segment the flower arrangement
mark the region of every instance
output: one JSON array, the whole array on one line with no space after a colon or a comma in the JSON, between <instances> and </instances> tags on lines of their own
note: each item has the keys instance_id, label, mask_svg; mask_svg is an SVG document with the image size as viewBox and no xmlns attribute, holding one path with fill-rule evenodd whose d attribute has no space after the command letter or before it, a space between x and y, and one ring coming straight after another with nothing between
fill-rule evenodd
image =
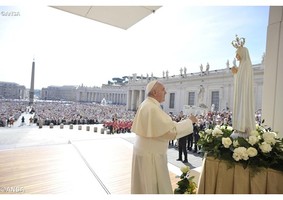
<instances>
[{"instance_id":1,"label":"flower arrangement","mask_svg":"<svg viewBox=\"0 0 283 200\"><path fill-rule=\"evenodd\" d=\"M193 181L194 177L194 176L189 177L190 167L188 166L183 166L185 167L181 167L182 175L180 177L181 180L177 182L178 188L177 187L174 191L174 194L196 194L197 190L197 184Z\"/></svg>"},{"instance_id":2,"label":"flower arrangement","mask_svg":"<svg viewBox=\"0 0 283 200\"><path fill-rule=\"evenodd\" d=\"M281 171L283 172L283 140L279 138L277 133L270 130L270 128L265 128L262 126L257 125L255 130L251 132L247 138L240 137L236 138L232 138L231 135L233 132L233 128L230 126L221 126L217 125L212 129L207 129L199 132L200 138L197 145L200 145L203 153L207 156L211 156L218 159L228 161L228 167L232 167L237 163L243 164L242 165L245 169L248 167L252 169L251 172L257 173L263 168L270 168Z\"/></svg>"}]
</instances>

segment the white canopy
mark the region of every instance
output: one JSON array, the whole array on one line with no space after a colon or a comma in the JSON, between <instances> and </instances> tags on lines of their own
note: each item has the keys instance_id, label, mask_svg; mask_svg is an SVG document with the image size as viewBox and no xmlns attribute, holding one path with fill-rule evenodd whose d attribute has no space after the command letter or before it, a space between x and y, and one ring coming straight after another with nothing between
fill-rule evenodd
<instances>
[{"instance_id":1,"label":"white canopy","mask_svg":"<svg viewBox=\"0 0 283 200\"><path fill-rule=\"evenodd\" d=\"M150 14L155 12L157 9L161 7L162 6L51 6L51 7L71 13L77 15L90 19L94 20L120 28L126 30L144 18Z\"/></svg>"}]
</instances>

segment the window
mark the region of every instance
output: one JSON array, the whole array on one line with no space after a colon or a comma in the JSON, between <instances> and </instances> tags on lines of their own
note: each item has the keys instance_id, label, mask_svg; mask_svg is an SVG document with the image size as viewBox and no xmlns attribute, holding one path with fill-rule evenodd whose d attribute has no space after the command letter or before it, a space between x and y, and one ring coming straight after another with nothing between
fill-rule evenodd
<instances>
[{"instance_id":1,"label":"window","mask_svg":"<svg viewBox=\"0 0 283 200\"><path fill-rule=\"evenodd\" d=\"M169 109L170 107L171 109L174 108L175 94L176 93L170 93L169 105Z\"/></svg>"},{"instance_id":2,"label":"window","mask_svg":"<svg viewBox=\"0 0 283 200\"><path fill-rule=\"evenodd\" d=\"M192 105L191 106L195 104L194 101L195 103L195 92L189 92L188 95L188 105Z\"/></svg>"},{"instance_id":3,"label":"window","mask_svg":"<svg viewBox=\"0 0 283 200\"><path fill-rule=\"evenodd\" d=\"M214 104L215 108L214 106L214 111L219 111L219 91L212 91L211 105Z\"/></svg>"}]
</instances>

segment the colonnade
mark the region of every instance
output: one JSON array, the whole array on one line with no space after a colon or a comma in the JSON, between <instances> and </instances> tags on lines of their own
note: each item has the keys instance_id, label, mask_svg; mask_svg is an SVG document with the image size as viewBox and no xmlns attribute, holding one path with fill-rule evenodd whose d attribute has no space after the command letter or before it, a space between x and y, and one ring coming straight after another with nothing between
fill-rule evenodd
<instances>
[{"instance_id":1,"label":"colonnade","mask_svg":"<svg viewBox=\"0 0 283 200\"><path fill-rule=\"evenodd\" d=\"M97 92L89 92L83 93L85 92L80 92L79 101L94 102L101 102L103 98L104 99L108 102L112 102L114 104L126 104L126 94L120 93L115 93Z\"/></svg>"},{"instance_id":2,"label":"colonnade","mask_svg":"<svg viewBox=\"0 0 283 200\"><path fill-rule=\"evenodd\" d=\"M130 110L137 110L137 109L140 104L145 98L145 90L139 90L131 89L133 90L128 90L128 93L127 98L128 96L127 105L127 109Z\"/></svg>"}]
</instances>

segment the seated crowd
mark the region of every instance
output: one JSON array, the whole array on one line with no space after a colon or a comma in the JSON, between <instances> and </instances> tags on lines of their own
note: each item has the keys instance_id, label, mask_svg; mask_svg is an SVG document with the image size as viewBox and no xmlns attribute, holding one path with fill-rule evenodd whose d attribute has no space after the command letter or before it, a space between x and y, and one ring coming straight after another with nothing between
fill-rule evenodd
<instances>
[{"instance_id":1,"label":"seated crowd","mask_svg":"<svg viewBox=\"0 0 283 200\"><path fill-rule=\"evenodd\" d=\"M134 111L128 111L124 105L104 105L92 103L64 102L52 102L42 101L34 103L33 107L28 107L26 101L8 100L1 100L0 113L0 126L8 126L7 121L14 121L18 119L23 112L34 113L33 123L37 123L41 119L44 125L48 125L52 122L54 125L67 124L103 124L105 128L109 128L111 133L131 132L130 130L135 113ZM212 127L217 124L221 125L224 124L232 125L232 112L228 111L216 111L212 112L208 111L205 115L198 115L199 123L196 125L202 129ZM177 120L178 116L171 113L170 114L173 120ZM259 117L257 115L255 120L259 121Z\"/></svg>"},{"instance_id":2,"label":"seated crowd","mask_svg":"<svg viewBox=\"0 0 283 200\"><path fill-rule=\"evenodd\" d=\"M130 121L133 119L135 112L131 111L127 111L125 106L121 105L103 105L91 103L64 102L63 102L35 102L32 108L28 108L28 112L34 112L33 122L38 124L40 120L44 125L48 125L53 122L54 125L65 124L104 124L104 123L112 120L113 116L116 116L117 119L121 121ZM7 120L12 118L16 121L20 115L27 110L27 101L6 101L1 101L1 108L0 112L1 116L0 120L3 126L7 126Z\"/></svg>"},{"instance_id":3,"label":"seated crowd","mask_svg":"<svg viewBox=\"0 0 283 200\"><path fill-rule=\"evenodd\" d=\"M22 101L12 100L7 100L1 99L0 102L0 127L8 126L12 126L14 122L15 121L20 117L22 113L26 111L27 106L26 102Z\"/></svg>"}]
</instances>

